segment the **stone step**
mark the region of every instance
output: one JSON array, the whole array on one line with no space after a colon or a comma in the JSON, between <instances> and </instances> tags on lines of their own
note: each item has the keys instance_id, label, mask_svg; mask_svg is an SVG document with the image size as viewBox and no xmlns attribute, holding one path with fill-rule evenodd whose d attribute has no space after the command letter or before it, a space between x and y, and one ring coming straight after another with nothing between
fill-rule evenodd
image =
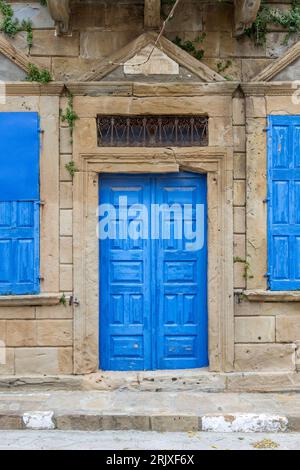
<instances>
[{"instance_id":1,"label":"stone step","mask_svg":"<svg viewBox=\"0 0 300 470\"><path fill-rule=\"evenodd\" d=\"M113 392L85 391L73 391L37 392L0 392L0 430L9 429L32 429L85 430L90 431L113 430L128 430L174 432L194 432L198 431L221 432L277 432L300 431L300 394L294 393L281 394L241 393L147 392L117 391Z\"/></svg>"},{"instance_id":2,"label":"stone step","mask_svg":"<svg viewBox=\"0 0 300 470\"><path fill-rule=\"evenodd\" d=\"M216 373L201 369L197 370L130 372L101 372L79 376L72 375L50 376L0 376L0 392L9 390L22 391L30 390L35 391L53 391L66 390L75 391L86 390L109 391L176 392L184 391L217 393L222 392L285 392L300 391L300 373L287 371L271 372L250 372Z\"/></svg>"}]
</instances>

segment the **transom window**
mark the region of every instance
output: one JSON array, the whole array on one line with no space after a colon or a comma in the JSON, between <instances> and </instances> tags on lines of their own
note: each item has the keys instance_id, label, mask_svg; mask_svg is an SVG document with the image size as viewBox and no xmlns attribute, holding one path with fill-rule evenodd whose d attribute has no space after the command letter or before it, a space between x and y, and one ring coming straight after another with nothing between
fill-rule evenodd
<instances>
[{"instance_id":1,"label":"transom window","mask_svg":"<svg viewBox=\"0 0 300 470\"><path fill-rule=\"evenodd\" d=\"M208 146L208 116L121 116L107 116L97 115L98 146L103 147L111 146L116 147L120 146L135 147L151 147L178 146L182 147L191 146Z\"/></svg>"}]
</instances>

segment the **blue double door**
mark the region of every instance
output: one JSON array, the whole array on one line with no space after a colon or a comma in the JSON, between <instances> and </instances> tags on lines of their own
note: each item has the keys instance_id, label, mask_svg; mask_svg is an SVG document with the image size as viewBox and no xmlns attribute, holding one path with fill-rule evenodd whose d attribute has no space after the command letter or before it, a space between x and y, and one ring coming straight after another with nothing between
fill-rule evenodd
<instances>
[{"instance_id":1,"label":"blue double door","mask_svg":"<svg viewBox=\"0 0 300 470\"><path fill-rule=\"evenodd\" d=\"M99 219L100 259L100 369L105 370L133 370L184 369L204 367L208 365L207 324L207 237L206 233L207 203L206 176L188 173L157 175L101 175L99 185L100 215Z\"/></svg>"}]
</instances>

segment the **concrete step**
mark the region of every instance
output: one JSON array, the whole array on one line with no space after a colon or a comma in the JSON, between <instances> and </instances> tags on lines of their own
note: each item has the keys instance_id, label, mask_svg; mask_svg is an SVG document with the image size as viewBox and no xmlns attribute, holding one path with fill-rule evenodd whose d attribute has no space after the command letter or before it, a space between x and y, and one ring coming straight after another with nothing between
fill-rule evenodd
<instances>
[{"instance_id":1,"label":"concrete step","mask_svg":"<svg viewBox=\"0 0 300 470\"><path fill-rule=\"evenodd\" d=\"M32 392L20 392L0 393L0 429L41 429L78 430L98 431L105 430L132 430L170 432L174 431L189 432L201 431L222 432L277 432L300 431L300 394L294 393L279 394L243 393L149 392L116 391L112 392L90 391L74 391Z\"/></svg>"}]
</instances>

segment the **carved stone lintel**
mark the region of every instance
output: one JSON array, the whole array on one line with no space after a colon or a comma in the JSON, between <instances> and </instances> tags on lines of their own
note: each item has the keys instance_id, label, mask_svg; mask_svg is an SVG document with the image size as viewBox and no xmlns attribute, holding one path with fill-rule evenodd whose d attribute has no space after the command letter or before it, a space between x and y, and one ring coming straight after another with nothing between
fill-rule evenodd
<instances>
[{"instance_id":1,"label":"carved stone lintel","mask_svg":"<svg viewBox=\"0 0 300 470\"><path fill-rule=\"evenodd\" d=\"M70 0L48 0L47 2L49 10L51 16L55 22L57 35L65 34L69 32L70 12Z\"/></svg>"},{"instance_id":2,"label":"carved stone lintel","mask_svg":"<svg viewBox=\"0 0 300 470\"><path fill-rule=\"evenodd\" d=\"M235 37L241 36L248 27L250 27L255 20L261 4L261 0L234 0L235 10Z\"/></svg>"}]
</instances>

